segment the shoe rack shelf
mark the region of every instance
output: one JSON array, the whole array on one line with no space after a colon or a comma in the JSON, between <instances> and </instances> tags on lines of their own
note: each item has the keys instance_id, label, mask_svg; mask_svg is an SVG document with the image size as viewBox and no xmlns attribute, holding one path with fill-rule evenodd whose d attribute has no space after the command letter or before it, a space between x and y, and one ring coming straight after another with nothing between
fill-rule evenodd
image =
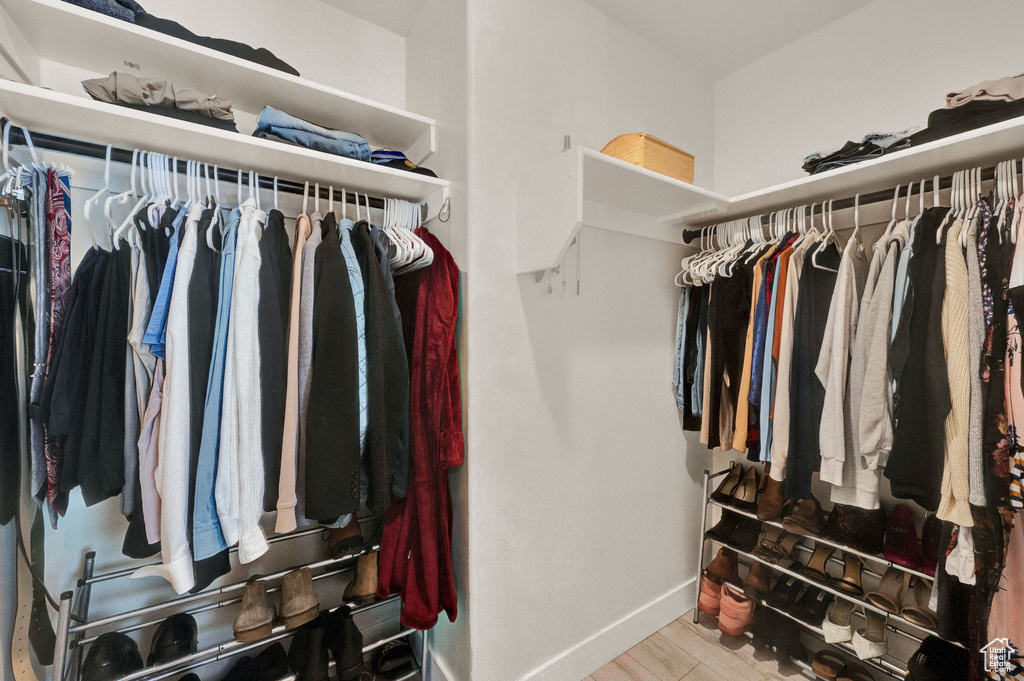
<instances>
[{"instance_id":1,"label":"shoe rack shelf","mask_svg":"<svg viewBox=\"0 0 1024 681\"><path fill-rule=\"evenodd\" d=\"M99 637L92 633L98 629L128 633L156 626L174 614L196 614L220 608L239 605L246 581L236 582L102 618L90 620L88 614L92 585L130 576L140 566L94 575L95 553L89 551L85 557L82 574L74 591L64 592L60 598L52 681L79 681L84 649ZM297 629L287 629L281 624L273 627L270 635L257 641L243 642L233 639L159 665L150 666L121 677L116 681L159 681L281 641L293 635ZM295 569L325 570L312 576L314 582L351 573L359 556L378 550L379 546L372 546L361 551L297 566L262 576L261 581L274 583ZM349 602L343 602L321 611L333 611L348 605L353 615L366 612L387 604L400 602L397 595L360 605ZM364 656L391 641L410 636L418 630L401 627L398 632L368 644L363 649ZM276 543L321 532L321 528L316 527L270 538L268 543ZM421 667L416 667L398 680L411 679L421 673ZM427 660L427 632L423 632L422 663ZM280 583L267 588L267 594L281 591ZM293 674L277 681L296 681ZM142 620L126 625L122 624L132 620ZM206 602L219 596L229 597ZM333 659L328 663L332 668L335 664Z\"/></svg>"},{"instance_id":2,"label":"shoe rack shelf","mask_svg":"<svg viewBox=\"0 0 1024 681\"><path fill-rule=\"evenodd\" d=\"M711 507L716 507L757 520L756 513L740 510L729 505L711 499L711 484L713 480L729 473L730 468L714 473L704 470L704 502L700 532L698 576L703 575L706 561L706 547L708 542L731 549L746 560L743 564L748 567L754 563L761 563L775 572L798 580L839 598L852 602L856 605L886 617L885 629L919 643L924 639L891 623L895 622L910 627L927 635L936 635L935 631L877 607L863 598L841 591L794 570L762 559L725 542L705 535ZM896 568L930 580L935 578L920 571L897 564L875 554L866 553L820 537L808 535L803 537L887 566ZM884 658L860 661L893 677L903 679L906 673L905 666ZM824 635L822 629L802 621L788 613L769 604L761 598L757 603L793 620L824 642ZM795 547L806 553L814 552L812 548L799 543ZM845 564L834 556L830 556L828 561L841 567ZM774 521L758 521L770 526L783 527L781 523ZM850 652L853 647L841 644L829 644ZM797 660L793 661L806 670L810 670L810 666ZM742 586L727 582L733 588L742 592ZM698 623L699 611L694 608L694 622ZM696 583L699 599L700 578ZM853 614L863 616L855 610Z\"/></svg>"},{"instance_id":3,"label":"shoe rack shelf","mask_svg":"<svg viewBox=\"0 0 1024 681\"><path fill-rule=\"evenodd\" d=\"M824 640L824 633L822 629L802 620L783 610L773 606L763 599L753 599L758 603L758 607L763 607L771 610L795 622L807 631L813 634L821 641L846 653L857 657L854 648L849 643L829 643ZM883 657L864 660L859 660L860 663L873 668L897 679L905 679L907 669ZM731 582L725 583L738 592L743 593L742 585ZM889 631L900 631L890 626L886 626Z\"/></svg>"},{"instance_id":4,"label":"shoe rack shelf","mask_svg":"<svg viewBox=\"0 0 1024 681\"><path fill-rule=\"evenodd\" d=\"M818 536L807 535L804 537L820 544L824 544L843 551L885 566L894 568L928 580L934 579L934 575L929 575L919 570L895 563L880 555L864 552ZM709 499L709 504L752 519L758 520L756 513L740 510L724 503ZM785 529L784 525L777 521L759 521L767 525ZM810 551L809 547L797 544L799 549Z\"/></svg>"}]
</instances>

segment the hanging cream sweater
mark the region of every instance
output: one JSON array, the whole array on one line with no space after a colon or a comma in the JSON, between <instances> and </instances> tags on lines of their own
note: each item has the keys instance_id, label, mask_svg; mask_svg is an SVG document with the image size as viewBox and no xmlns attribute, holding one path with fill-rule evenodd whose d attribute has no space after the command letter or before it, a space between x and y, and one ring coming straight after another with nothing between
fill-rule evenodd
<instances>
[{"instance_id":1,"label":"hanging cream sweater","mask_svg":"<svg viewBox=\"0 0 1024 681\"><path fill-rule=\"evenodd\" d=\"M937 514L940 519L970 527L974 525L969 503L969 466L968 437L971 381L968 319L970 315L968 290L969 282L967 265L958 239L965 224L959 218L950 226L946 238L945 258L946 270L946 290L942 307L942 334L948 374L951 408L944 423L945 445L945 462L941 487L941 498Z\"/></svg>"}]
</instances>

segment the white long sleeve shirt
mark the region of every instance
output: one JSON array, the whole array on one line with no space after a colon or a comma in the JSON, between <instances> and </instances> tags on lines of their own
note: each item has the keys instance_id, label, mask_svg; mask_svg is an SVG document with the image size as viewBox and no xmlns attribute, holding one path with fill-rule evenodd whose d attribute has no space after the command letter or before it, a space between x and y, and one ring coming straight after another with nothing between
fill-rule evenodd
<instances>
[{"instance_id":1,"label":"white long sleeve shirt","mask_svg":"<svg viewBox=\"0 0 1024 681\"><path fill-rule=\"evenodd\" d=\"M264 477L262 450L259 329L258 322L260 253L259 243L266 214L257 210L251 199L241 205L225 367L224 386L217 479L215 485L215 497L219 519L227 544L239 543L239 562L244 564L257 559L269 548L259 522L263 513Z\"/></svg>"}]
</instances>

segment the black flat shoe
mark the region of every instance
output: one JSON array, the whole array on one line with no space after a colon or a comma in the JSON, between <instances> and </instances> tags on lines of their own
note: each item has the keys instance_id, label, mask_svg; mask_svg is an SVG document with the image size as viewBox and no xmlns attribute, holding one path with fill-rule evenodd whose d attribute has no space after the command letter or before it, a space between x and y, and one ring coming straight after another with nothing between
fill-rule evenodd
<instances>
[{"instance_id":1,"label":"black flat shoe","mask_svg":"<svg viewBox=\"0 0 1024 681\"><path fill-rule=\"evenodd\" d=\"M705 532L705 538L712 539L724 543L728 543L729 539L736 530L743 517L733 512L727 510L723 510L721 518L719 522L711 528Z\"/></svg>"},{"instance_id":2,"label":"black flat shoe","mask_svg":"<svg viewBox=\"0 0 1024 681\"><path fill-rule=\"evenodd\" d=\"M761 530L761 522L740 515L737 525L726 541L730 546L740 551L747 553L752 552L758 540Z\"/></svg>"},{"instance_id":3,"label":"black flat shoe","mask_svg":"<svg viewBox=\"0 0 1024 681\"><path fill-rule=\"evenodd\" d=\"M835 597L815 587L809 587L793 606L790 614L802 621L813 626L820 626L823 621L828 608Z\"/></svg>"},{"instance_id":4,"label":"black flat shoe","mask_svg":"<svg viewBox=\"0 0 1024 681\"><path fill-rule=\"evenodd\" d=\"M772 607L785 612L791 612L792 607L797 601L804 586L803 582L793 577L783 576L776 585L772 592L768 597L768 602Z\"/></svg>"}]
</instances>

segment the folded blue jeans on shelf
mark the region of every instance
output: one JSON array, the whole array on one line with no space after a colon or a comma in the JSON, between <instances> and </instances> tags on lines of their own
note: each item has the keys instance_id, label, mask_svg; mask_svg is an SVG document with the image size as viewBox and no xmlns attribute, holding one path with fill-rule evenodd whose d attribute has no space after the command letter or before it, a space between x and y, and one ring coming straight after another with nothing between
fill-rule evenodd
<instances>
[{"instance_id":1,"label":"folded blue jeans on shelf","mask_svg":"<svg viewBox=\"0 0 1024 681\"><path fill-rule=\"evenodd\" d=\"M257 123L257 134L263 132L304 147L363 161L370 162L371 150L366 140L357 134L324 128L268 106L264 108Z\"/></svg>"}]
</instances>

